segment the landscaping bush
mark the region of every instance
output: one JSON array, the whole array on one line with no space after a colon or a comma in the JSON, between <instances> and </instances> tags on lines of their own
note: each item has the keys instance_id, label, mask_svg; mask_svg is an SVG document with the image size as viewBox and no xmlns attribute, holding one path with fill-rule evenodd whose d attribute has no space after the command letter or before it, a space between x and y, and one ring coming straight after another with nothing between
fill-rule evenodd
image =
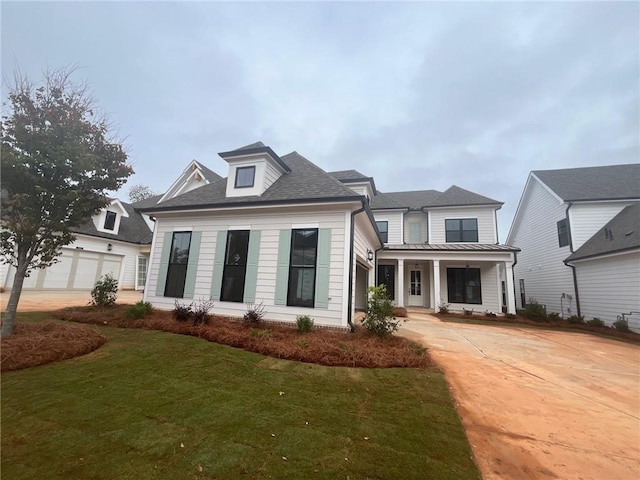
<instances>
[{"instance_id":1,"label":"landscaping bush","mask_svg":"<svg viewBox=\"0 0 640 480\"><path fill-rule=\"evenodd\" d=\"M172 313L175 320L182 323L191 320L193 312L193 302L188 305L179 303L177 299L174 302L174 308Z\"/></svg>"},{"instance_id":2,"label":"landscaping bush","mask_svg":"<svg viewBox=\"0 0 640 480\"><path fill-rule=\"evenodd\" d=\"M605 325L605 323L600 319L596 317L591 320L587 321L586 320L586 324L590 326L600 327L604 327Z\"/></svg>"},{"instance_id":3,"label":"landscaping bush","mask_svg":"<svg viewBox=\"0 0 640 480\"><path fill-rule=\"evenodd\" d=\"M91 291L92 300L91 304L97 306L107 306L115 304L117 298L118 282L110 273L107 273L98 280Z\"/></svg>"},{"instance_id":4,"label":"landscaping bush","mask_svg":"<svg viewBox=\"0 0 640 480\"><path fill-rule=\"evenodd\" d=\"M264 309L263 303L261 301L259 305L250 304L252 303L247 304L247 312L244 314L243 318L245 322L258 324L263 320L267 312Z\"/></svg>"},{"instance_id":5,"label":"landscaping bush","mask_svg":"<svg viewBox=\"0 0 640 480\"><path fill-rule=\"evenodd\" d=\"M311 332L314 327L314 320L310 316L306 315L296 316L296 320L297 328L298 332L302 334Z\"/></svg>"},{"instance_id":6,"label":"landscaping bush","mask_svg":"<svg viewBox=\"0 0 640 480\"><path fill-rule=\"evenodd\" d=\"M151 313L153 309L149 302L144 302L140 301L135 304L127 307L126 312L127 316L134 319L140 319Z\"/></svg>"},{"instance_id":7,"label":"landscaping bush","mask_svg":"<svg viewBox=\"0 0 640 480\"><path fill-rule=\"evenodd\" d=\"M486 312L485 310L485 316L488 317L494 318L497 317L497 314L493 312L487 310Z\"/></svg>"},{"instance_id":8,"label":"landscaping bush","mask_svg":"<svg viewBox=\"0 0 640 480\"><path fill-rule=\"evenodd\" d=\"M526 318L536 321L547 321L547 316L546 307L538 303L536 299L530 297L522 315Z\"/></svg>"},{"instance_id":9,"label":"landscaping bush","mask_svg":"<svg viewBox=\"0 0 640 480\"><path fill-rule=\"evenodd\" d=\"M567 318L567 322L571 324L583 324L584 322L584 316L578 315L573 315Z\"/></svg>"},{"instance_id":10,"label":"landscaping bush","mask_svg":"<svg viewBox=\"0 0 640 480\"><path fill-rule=\"evenodd\" d=\"M380 286L369 287L368 292L367 314L362 323L366 330L376 335L383 337L391 336L394 332L398 330L400 322L396 320L393 314L393 307L387 293L386 285L378 285Z\"/></svg>"},{"instance_id":11,"label":"landscaping bush","mask_svg":"<svg viewBox=\"0 0 640 480\"><path fill-rule=\"evenodd\" d=\"M191 315L191 319L194 326L200 325L204 325L209 324L210 318L211 318L209 312L213 307L215 303L211 300L202 300L196 304Z\"/></svg>"},{"instance_id":12,"label":"landscaping bush","mask_svg":"<svg viewBox=\"0 0 640 480\"><path fill-rule=\"evenodd\" d=\"M614 322L613 321L612 327L621 332L629 332L631 331L629 327L628 322L626 319L619 318L619 319Z\"/></svg>"},{"instance_id":13,"label":"landscaping bush","mask_svg":"<svg viewBox=\"0 0 640 480\"><path fill-rule=\"evenodd\" d=\"M438 306L438 313L445 314L449 313L449 304L444 303L440 303Z\"/></svg>"},{"instance_id":14,"label":"landscaping bush","mask_svg":"<svg viewBox=\"0 0 640 480\"><path fill-rule=\"evenodd\" d=\"M562 318L560 314L556 312L552 312L547 315L547 320L550 321L558 321L562 320Z\"/></svg>"},{"instance_id":15,"label":"landscaping bush","mask_svg":"<svg viewBox=\"0 0 640 480\"><path fill-rule=\"evenodd\" d=\"M470 309L463 308L463 313L465 316L469 316L473 315L474 310L472 309L468 310Z\"/></svg>"},{"instance_id":16,"label":"landscaping bush","mask_svg":"<svg viewBox=\"0 0 640 480\"><path fill-rule=\"evenodd\" d=\"M515 319L516 317L516 315L511 313L506 313L505 316L505 318L510 319Z\"/></svg>"}]
</instances>

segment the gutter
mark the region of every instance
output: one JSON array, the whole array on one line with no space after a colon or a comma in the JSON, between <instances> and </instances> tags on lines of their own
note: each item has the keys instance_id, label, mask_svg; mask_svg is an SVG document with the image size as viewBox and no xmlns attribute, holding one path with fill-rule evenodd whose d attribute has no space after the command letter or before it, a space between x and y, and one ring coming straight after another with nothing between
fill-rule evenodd
<instances>
[{"instance_id":1,"label":"gutter","mask_svg":"<svg viewBox=\"0 0 640 480\"><path fill-rule=\"evenodd\" d=\"M355 333L355 326L352 320L352 311L353 277L354 250L355 248L354 244L355 228L355 216L365 211L364 200L362 206L360 209L351 212L350 233L350 250L349 257L348 304L347 320L351 333Z\"/></svg>"},{"instance_id":2,"label":"gutter","mask_svg":"<svg viewBox=\"0 0 640 480\"><path fill-rule=\"evenodd\" d=\"M577 276L575 266L568 264L566 260L562 262L571 269L572 273L576 303L577 315L580 316L581 312ZM567 223L567 228L569 236L569 241L570 251L572 255L574 253L573 242L571 228L570 229L571 224L569 218L569 210L574 202L569 201L565 212Z\"/></svg>"}]
</instances>

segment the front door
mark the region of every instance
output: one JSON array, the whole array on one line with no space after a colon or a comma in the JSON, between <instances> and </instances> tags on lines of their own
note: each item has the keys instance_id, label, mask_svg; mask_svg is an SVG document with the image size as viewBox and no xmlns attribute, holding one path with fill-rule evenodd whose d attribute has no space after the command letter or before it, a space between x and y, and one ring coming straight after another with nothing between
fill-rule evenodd
<instances>
[{"instance_id":1,"label":"front door","mask_svg":"<svg viewBox=\"0 0 640 480\"><path fill-rule=\"evenodd\" d=\"M408 306L423 306L423 285L422 270L413 268L410 270L409 285L409 291Z\"/></svg>"}]
</instances>

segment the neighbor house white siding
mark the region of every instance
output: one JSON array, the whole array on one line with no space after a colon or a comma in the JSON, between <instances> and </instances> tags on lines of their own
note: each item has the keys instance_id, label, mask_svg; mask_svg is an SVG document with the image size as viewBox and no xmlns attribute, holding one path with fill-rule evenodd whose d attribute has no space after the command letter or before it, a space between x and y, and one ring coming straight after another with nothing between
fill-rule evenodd
<instances>
[{"instance_id":1,"label":"neighbor house white siding","mask_svg":"<svg viewBox=\"0 0 640 480\"><path fill-rule=\"evenodd\" d=\"M579 294L580 294L581 313L587 320L598 318L610 325L621 313L640 312L640 251L598 258L582 260L575 263ZM629 316L629 325L637 331L640 331L640 313Z\"/></svg>"},{"instance_id":2,"label":"neighbor house white siding","mask_svg":"<svg viewBox=\"0 0 640 480\"><path fill-rule=\"evenodd\" d=\"M342 314L346 295L344 291L345 266L344 257L346 239L349 234L344 210L332 210L319 207L299 207L295 208L261 209L253 215L247 212L209 213L182 213L178 215L158 214L156 224L156 243L153 250L145 299L160 309L173 309L175 299L156 295L156 289L165 232L188 230L201 232L201 239L193 300L210 299L214 260L218 231L227 231L231 226L261 231L255 304L263 303L269 320L295 321L297 315L311 315L318 324L347 326ZM274 304L280 231L295 228L331 229L331 243L328 309L292 307ZM218 301L212 311L220 315L242 316L248 308L244 303ZM177 299L182 303L190 303L192 299Z\"/></svg>"},{"instance_id":3,"label":"neighbor house white siding","mask_svg":"<svg viewBox=\"0 0 640 480\"><path fill-rule=\"evenodd\" d=\"M389 211L374 211L374 216L376 221L388 221L388 244L403 244L403 212Z\"/></svg>"},{"instance_id":4,"label":"neighbor house white siding","mask_svg":"<svg viewBox=\"0 0 640 480\"><path fill-rule=\"evenodd\" d=\"M612 219L627 206L632 203L628 201L623 202L595 202L573 203L569 210L569 215L573 250L575 251L579 248L607 223Z\"/></svg>"},{"instance_id":5,"label":"neighbor house white siding","mask_svg":"<svg viewBox=\"0 0 640 480\"><path fill-rule=\"evenodd\" d=\"M563 293L572 295L572 313L576 313L575 295L571 268L564 265L563 261L571 254L569 246L558 247L557 221L566 218L566 206L537 181L532 177L528 187L521 201L518 214L521 219L510 234L509 244L522 249L518 256L518 261L514 269L515 279L516 301L518 308L522 307L521 301L520 280L524 279L526 300L533 298L546 306L548 312L561 312L561 298Z\"/></svg>"},{"instance_id":6,"label":"neighbor house white siding","mask_svg":"<svg viewBox=\"0 0 640 480\"><path fill-rule=\"evenodd\" d=\"M456 207L454 208L446 208L430 209L428 213L430 218L430 237L429 242L435 244L446 243L446 236L445 219L461 219L466 218L477 219L478 231L478 243L485 243L492 244L497 243L495 216L495 207Z\"/></svg>"}]
</instances>

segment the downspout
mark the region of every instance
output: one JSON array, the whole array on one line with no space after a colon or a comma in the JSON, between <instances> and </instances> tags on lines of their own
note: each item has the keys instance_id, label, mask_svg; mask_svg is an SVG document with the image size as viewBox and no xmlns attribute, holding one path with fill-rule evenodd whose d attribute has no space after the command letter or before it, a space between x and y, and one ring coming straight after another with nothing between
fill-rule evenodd
<instances>
[{"instance_id":1,"label":"downspout","mask_svg":"<svg viewBox=\"0 0 640 480\"><path fill-rule=\"evenodd\" d=\"M578 288L577 276L575 266L569 265L566 261L562 261L565 265L571 268L573 280L576 303L577 315L580 316L581 312L580 302ZM573 243L570 219L569 218L569 210L572 205L572 202L568 202L565 214L567 223L567 228L569 239L570 252L574 253Z\"/></svg>"},{"instance_id":2,"label":"downspout","mask_svg":"<svg viewBox=\"0 0 640 480\"><path fill-rule=\"evenodd\" d=\"M364 203L360 209L351 212L350 237L349 273L348 296L348 310L347 321L352 333L355 332L355 326L352 320L352 298L353 290L354 252L355 220L355 216L365 211Z\"/></svg>"}]
</instances>

